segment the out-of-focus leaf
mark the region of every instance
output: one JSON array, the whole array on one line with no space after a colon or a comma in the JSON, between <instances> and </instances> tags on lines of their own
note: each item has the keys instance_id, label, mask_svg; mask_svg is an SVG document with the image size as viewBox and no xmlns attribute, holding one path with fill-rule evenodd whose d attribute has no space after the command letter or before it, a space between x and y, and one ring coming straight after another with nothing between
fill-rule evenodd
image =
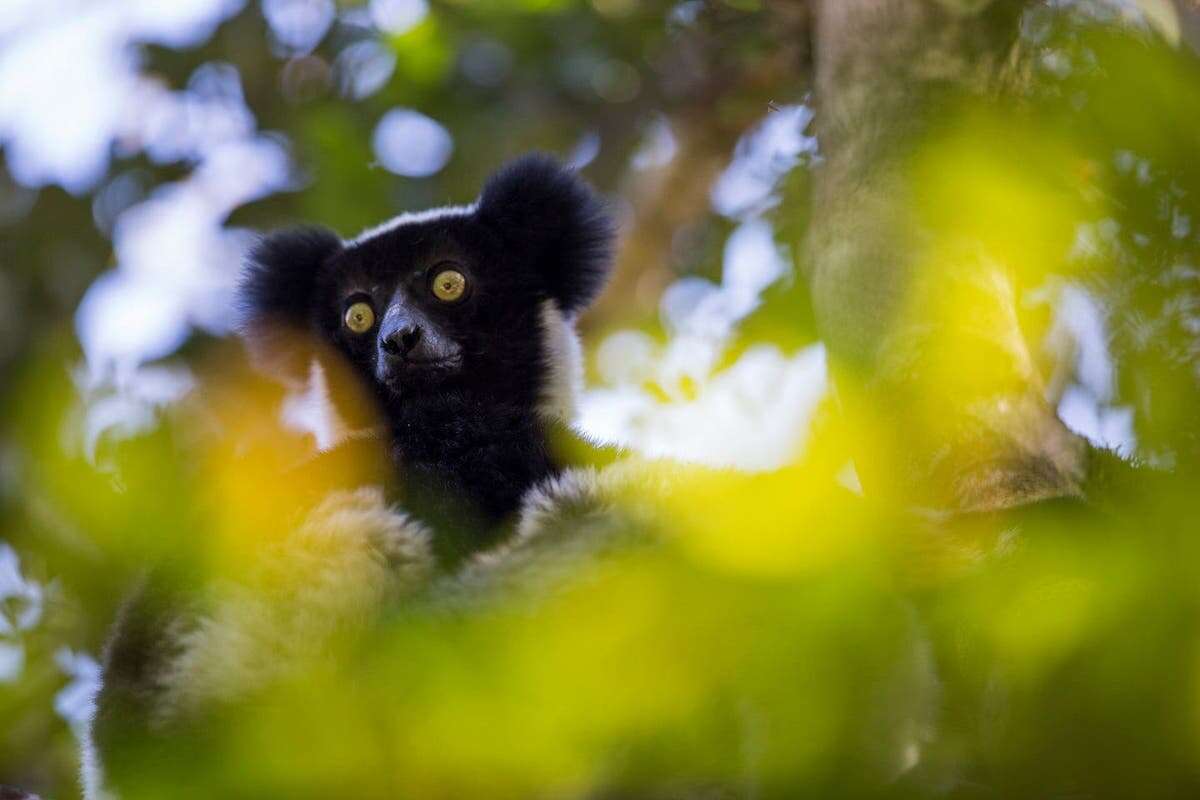
<instances>
[{"instance_id":1,"label":"out-of-focus leaf","mask_svg":"<svg viewBox=\"0 0 1200 800\"><path fill-rule=\"evenodd\" d=\"M424 88L438 84L444 77L451 64L453 54L450 45L442 31L436 16L431 14L416 26L400 34L390 37L389 44L397 56L396 80L401 82L400 89L405 93L412 90L402 82Z\"/></svg>"},{"instance_id":2,"label":"out-of-focus leaf","mask_svg":"<svg viewBox=\"0 0 1200 800\"><path fill-rule=\"evenodd\" d=\"M1177 46L1180 39L1180 26L1178 14L1171 0L1137 0L1137 4L1152 26L1173 46Z\"/></svg>"}]
</instances>

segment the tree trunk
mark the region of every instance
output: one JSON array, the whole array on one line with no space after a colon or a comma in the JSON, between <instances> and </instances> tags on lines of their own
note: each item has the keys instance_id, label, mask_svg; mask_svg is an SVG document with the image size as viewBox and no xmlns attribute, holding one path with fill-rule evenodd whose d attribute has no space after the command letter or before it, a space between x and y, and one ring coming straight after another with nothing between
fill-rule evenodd
<instances>
[{"instance_id":1,"label":"tree trunk","mask_svg":"<svg viewBox=\"0 0 1200 800\"><path fill-rule=\"evenodd\" d=\"M810 248L814 307L842 407L870 430L854 457L866 492L893 496L915 505L953 511L991 511L1058 497L1081 495L1088 447L1058 421L1019 326L1012 277L1014 268L968 236L952 237L926 229L913 208L921 189L908 169L929 133L961 99L994 94L1003 79L1015 44L1022 3L1005 0L816 0L814 33L817 130L824 159L816 177Z\"/></svg>"}]
</instances>

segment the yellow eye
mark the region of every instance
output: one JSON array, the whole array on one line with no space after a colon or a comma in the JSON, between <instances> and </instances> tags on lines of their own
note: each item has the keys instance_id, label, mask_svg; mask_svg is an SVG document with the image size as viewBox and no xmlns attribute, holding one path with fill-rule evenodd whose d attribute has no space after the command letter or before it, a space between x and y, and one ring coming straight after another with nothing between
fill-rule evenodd
<instances>
[{"instance_id":1,"label":"yellow eye","mask_svg":"<svg viewBox=\"0 0 1200 800\"><path fill-rule=\"evenodd\" d=\"M459 271L452 269L446 269L437 273L432 282L432 291L436 298L444 302L454 302L460 300L465 295L467 284L466 277Z\"/></svg>"},{"instance_id":2,"label":"yellow eye","mask_svg":"<svg viewBox=\"0 0 1200 800\"><path fill-rule=\"evenodd\" d=\"M353 304L346 310L344 317L344 323L349 330L357 334L365 333L373 327L375 320L375 315L371 307L368 303L360 301Z\"/></svg>"}]
</instances>

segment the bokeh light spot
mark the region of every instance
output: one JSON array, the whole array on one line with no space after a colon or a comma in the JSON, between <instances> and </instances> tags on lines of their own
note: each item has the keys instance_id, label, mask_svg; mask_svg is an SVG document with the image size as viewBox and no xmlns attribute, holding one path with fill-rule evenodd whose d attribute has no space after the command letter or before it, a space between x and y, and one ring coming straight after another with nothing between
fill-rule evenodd
<instances>
[{"instance_id":1,"label":"bokeh light spot","mask_svg":"<svg viewBox=\"0 0 1200 800\"><path fill-rule=\"evenodd\" d=\"M376 127L372 142L374 151L380 164L390 172L407 177L425 177L435 174L445 166L453 151L453 139L447 130L439 123L427 116L411 109L398 108L387 112Z\"/></svg>"}]
</instances>

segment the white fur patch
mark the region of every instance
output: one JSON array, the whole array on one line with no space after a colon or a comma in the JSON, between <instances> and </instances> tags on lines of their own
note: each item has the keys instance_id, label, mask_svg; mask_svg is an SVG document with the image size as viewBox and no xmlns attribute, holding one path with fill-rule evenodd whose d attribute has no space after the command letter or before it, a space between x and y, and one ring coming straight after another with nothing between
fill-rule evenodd
<instances>
[{"instance_id":1,"label":"white fur patch","mask_svg":"<svg viewBox=\"0 0 1200 800\"><path fill-rule=\"evenodd\" d=\"M709 473L705 469L685 466L672 462L627 456L603 468L572 468L533 487L525 494L515 533L507 546L516 549L555 533L571 533L572 526L585 517L605 517L620 521L620 527L651 529L659 518L661 502L690 474ZM485 553L478 558L486 560L493 554Z\"/></svg>"},{"instance_id":2,"label":"white fur patch","mask_svg":"<svg viewBox=\"0 0 1200 800\"><path fill-rule=\"evenodd\" d=\"M468 216L476 211L476 205L473 203L468 205L448 206L414 212L405 212L379 225L366 229L356 237L345 242L347 248L358 246L371 239L406 225L422 223L444 218L454 218Z\"/></svg>"},{"instance_id":3,"label":"white fur patch","mask_svg":"<svg viewBox=\"0 0 1200 800\"><path fill-rule=\"evenodd\" d=\"M176 635L179 652L162 677L165 695L158 715L162 721L212 702L229 700L263 685L321 655L331 636L363 627L384 607L386 600L410 593L423 585L433 570L429 533L423 526L385 504L382 492L375 488L330 494L286 540L266 549L245 581L215 587L211 611L190 623Z\"/></svg>"},{"instance_id":4,"label":"white fur patch","mask_svg":"<svg viewBox=\"0 0 1200 800\"><path fill-rule=\"evenodd\" d=\"M525 495L514 535L496 548L477 554L457 575L439 587L439 596L446 604L471 606L497 594L535 597L577 581L582 573L609 554L640 543L650 543L663 532L662 501L683 474L677 464L627 458L600 469L592 468L570 469L530 489Z\"/></svg>"},{"instance_id":5,"label":"white fur patch","mask_svg":"<svg viewBox=\"0 0 1200 800\"><path fill-rule=\"evenodd\" d=\"M290 393L285 399L281 414L281 420L288 429L312 435L319 451L327 451L345 438L349 432L332 401L325 371L316 359L311 362L308 380L303 390Z\"/></svg>"},{"instance_id":6,"label":"white fur patch","mask_svg":"<svg viewBox=\"0 0 1200 800\"><path fill-rule=\"evenodd\" d=\"M524 496L519 521L510 546L521 547L551 530L563 517L567 509L589 506L600 512L606 512L612 507L613 499L602 481L600 472L593 468L578 468L569 470L530 489Z\"/></svg>"},{"instance_id":7,"label":"white fur patch","mask_svg":"<svg viewBox=\"0 0 1200 800\"><path fill-rule=\"evenodd\" d=\"M574 421L583 387L583 356L580 342L573 325L562 313L552 300L544 300L541 307L542 336L549 369L546 383L538 410L542 415L568 423Z\"/></svg>"}]
</instances>

